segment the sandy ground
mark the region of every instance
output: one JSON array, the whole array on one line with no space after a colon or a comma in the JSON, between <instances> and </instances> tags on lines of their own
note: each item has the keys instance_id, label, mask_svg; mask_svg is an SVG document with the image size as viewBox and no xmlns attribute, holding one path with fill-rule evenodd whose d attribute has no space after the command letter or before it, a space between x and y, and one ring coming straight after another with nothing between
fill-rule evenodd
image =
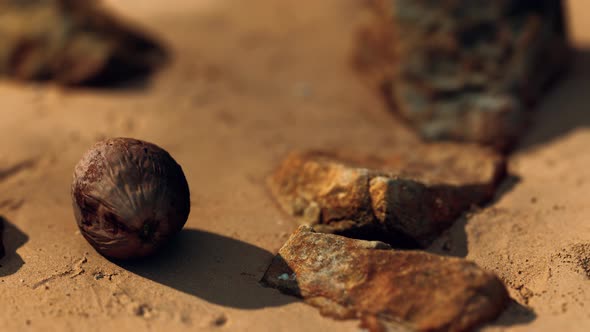
<instances>
[{"instance_id":1,"label":"sandy ground","mask_svg":"<svg viewBox=\"0 0 590 332\"><path fill-rule=\"evenodd\" d=\"M0 263L0 331L109 331L117 329L143 331L243 330L248 331L357 331L356 322L339 322L321 317L315 309L257 284L272 256L296 226L278 210L264 188L264 178L288 151L294 148L346 148L373 151L418 141L413 134L393 117L379 98L362 83L349 66L352 33L359 18L357 1L349 0L302 1L249 0L170 0L163 2L136 0L110 0L111 6L157 33L174 50L174 62L148 83L118 90L63 89L53 86L0 81L0 213L10 221L5 236L8 255ZM498 274L505 281L515 301L501 318L484 331L587 331L590 327L590 203L590 113L587 106L590 102L590 55L580 50L571 75L547 95L526 138L511 159L511 175L494 203L463 218L429 250L465 257ZM183 232L161 255L147 261L118 265L99 256L79 234L73 216L69 194L72 169L85 150L97 140L108 136L130 136L154 142L167 149L184 168L192 193L192 212ZM587 1L569 1L571 11L578 14L572 21L574 40L582 47L590 43L590 33L585 33Z\"/></svg>"}]
</instances>

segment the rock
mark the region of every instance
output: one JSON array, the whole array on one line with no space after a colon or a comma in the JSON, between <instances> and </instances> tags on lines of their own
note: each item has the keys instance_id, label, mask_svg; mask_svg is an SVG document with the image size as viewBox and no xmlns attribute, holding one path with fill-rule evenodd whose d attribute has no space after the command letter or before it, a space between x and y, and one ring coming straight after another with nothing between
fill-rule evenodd
<instances>
[{"instance_id":1,"label":"rock","mask_svg":"<svg viewBox=\"0 0 590 332\"><path fill-rule=\"evenodd\" d=\"M568 64L569 53L565 33L561 0L522 1L518 0L499 1L489 0L478 1L464 0L453 1L371 0L367 22L360 31L354 58L356 66L370 82L379 86L396 111L419 131L423 137L430 139L450 139L477 142L505 149L515 140L525 124L527 107L541 95L543 90Z\"/></svg>"},{"instance_id":2,"label":"rock","mask_svg":"<svg viewBox=\"0 0 590 332\"><path fill-rule=\"evenodd\" d=\"M356 240L330 234L315 233L308 226L301 226L291 236L272 261L261 282L266 286L276 288L285 293L303 298L307 303L318 308L323 315L339 319L361 319L362 326L372 331L399 331L403 330L432 331L469 331L477 326L498 316L508 303L509 298L503 283L494 275L479 268L473 263L463 259L446 257L415 251L398 251L381 242Z\"/></svg>"},{"instance_id":3,"label":"rock","mask_svg":"<svg viewBox=\"0 0 590 332\"><path fill-rule=\"evenodd\" d=\"M118 83L148 74L166 62L167 56L165 50L149 36L110 14L99 6L99 1L57 0L6 0L0 2L0 74L21 80L53 80L66 85L102 85Z\"/></svg>"},{"instance_id":4,"label":"rock","mask_svg":"<svg viewBox=\"0 0 590 332\"><path fill-rule=\"evenodd\" d=\"M385 158L377 156L354 157L340 153L311 152L293 153L287 157L271 176L268 182L270 190L282 208L301 224L311 225L316 231L341 234L351 237L385 241L396 247L425 247L474 204L481 204L493 197L496 188L506 171L505 161L501 156L489 150L467 145L435 144L399 149Z\"/></svg>"},{"instance_id":5,"label":"rock","mask_svg":"<svg viewBox=\"0 0 590 332\"><path fill-rule=\"evenodd\" d=\"M3 240L4 224L5 220L4 217L0 216L0 259L4 257L5 255L5 249L3 244Z\"/></svg>"}]
</instances>

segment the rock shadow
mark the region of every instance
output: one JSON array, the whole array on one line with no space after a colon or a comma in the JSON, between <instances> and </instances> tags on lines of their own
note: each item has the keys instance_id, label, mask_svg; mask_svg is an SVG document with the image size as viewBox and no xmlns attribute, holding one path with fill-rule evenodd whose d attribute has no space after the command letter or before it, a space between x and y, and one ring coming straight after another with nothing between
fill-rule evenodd
<instances>
[{"instance_id":1,"label":"rock shadow","mask_svg":"<svg viewBox=\"0 0 590 332\"><path fill-rule=\"evenodd\" d=\"M468 238L466 228L469 218L469 213L465 213L459 218L455 222L451 227L447 230L425 250L429 252L441 255L465 258L468 254ZM499 185L493 198L487 203L482 205L481 208L485 208L493 205L499 201L503 196L512 191L521 180L520 176L508 174Z\"/></svg>"},{"instance_id":2,"label":"rock shadow","mask_svg":"<svg viewBox=\"0 0 590 332\"><path fill-rule=\"evenodd\" d=\"M7 221L4 217L0 216L0 277L11 275L18 271L24 264L23 259L15 251L28 241L28 236L11 223Z\"/></svg>"},{"instance_id":3,"label":"rock shadow","mask_svg":"<svg viewBox=\"0 0 590 332\"><path fill-rule=\"evenodd\" d=\"M468 253L468 243L467 239L466 226L468 222L468 216L463 215L446 231L427 248L426 251L435 254L445 256L449 256L461 258L465 258Z\"/></svg>"},{"instance_id":4,"label":"rock shadow","mask_svg":"<svg viewBox=\"0 0 590 332\"><path fill-rule=\"evenodd\" d=\"M485 207L491 206L495 204L505 195L513 190L522 180L520 176L511 174L507 174L498 187L492 200L491 200L482 206Z\"/></svg>"},{"instance_id":5,"label":"rock shadow","mask_svg":"<svg viewBox=\"0 0 590 332\"><path fill-rule=\"evenodd\" d=\"M540 102L531 114L531 124L526 134L516 148L515 152L525 151L550 142L579 128L590 128L590 110L587 106L590 102L590 94L586 91L590 83L590 50L575 50L573 57L573 64L567 75L553 86L547 94L541 98Z\"/></svg>"},{"instance_id":6,"label":"rock shadow","mask_svg":"<svg viewBox=\"0 0 590 332\"><path fill-rule=\"evenodd\" d=\"M494 321L487 324L487 327L508 327L516 325L528 324L536 319L537 315L533 310L513 300L511 300L508 306L500 316Z\"/></svg>"},{"instance_id":7,"label":"rock shadow","mask_svg":"<svg viewBox=\"0 0 590 332\"><path fill-rule=\"evenodd\" d=\"M138 275L188 294L193 295L218 305L243 309L255 309L278 306L297 301L296 299L259 285L259 281L270 263L274 255L266 250L236 239L204 231L189 229L185 229L167 246L159 253L147 259L126 262L114 261L117 265Z\"/></svg>"},{"instance_id":8,"label":"rock shadow","mask_svg":"<svg viewBox=\"0 0 590 332\"><path fill-rule=\"evenodd\" d=\"M156 73L161 70L172 61L172 55L171 51L158 41L150 39L147 37L137 35L134 39L127 36L128 40L123 39L121 42L122 46L113 55L104 66L99 72L76 85L81 88L85 88L107 90L142 90L148 88L152 77Z\"/></svg>"},{"instance_id":9,"label":"rock shadow","mask_svg":"<svg viewBox=\"0 0 590 332\"><path fill-rule=\"evenodd\" d=\"M466 258L468 254L468 238L466 228L469 218L469 214L465 214L455 222L448 231L436 240L433 243L426 251L439 255L456 257L461 258ZM511 299L507 307L497 319L481 326L481 328L492 326L508 327L516 325L531 323L537 316L533 310L520 304L513 299ZM507 175L498 188L493 199L483 206L482 208L493 205L499 201L504 195L512 191L521 180L520 176L512 175Z\"/></svg>"}]
</instances>

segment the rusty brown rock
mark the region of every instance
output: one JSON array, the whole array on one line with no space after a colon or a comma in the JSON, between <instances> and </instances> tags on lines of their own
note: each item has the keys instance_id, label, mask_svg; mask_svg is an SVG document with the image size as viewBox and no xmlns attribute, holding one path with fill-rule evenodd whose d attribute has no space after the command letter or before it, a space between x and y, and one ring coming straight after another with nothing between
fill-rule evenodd
<instances>
[{"instance_id":1,"label":"rusty brown rock","mask_svg":"<svg viewBox=\"0 0 590 332\"><path fill-rule=\"evenodd\" d=\"M0 5L0 73L20 80L45 80L50 79L66 85L103 85L117 83L146 75L164 64L167 58L165 50L147 34L114 16L101 7L99 1L57 0L1 0Z\"/></svg>"},{"instance_id":2,"label":"rusty brown rock","mask_svg":"<svg viewBox=\"0 0 590 332\"><path fill-rule=\"evenodd\" d=\"M532 1L510 0L505 1L487 0L480 1L462 0L456 1L370 0L368 21L360 31L355 56L355 64L371 82L381 88L394 109L426 138L464 140L486 144L502 149L508 147L520 133L525 122L527 107L541 96L543 88L567 67L569 54L565 33L561 0L544 0Z\"/></svg>"},{"instance_id":3,"label":"rusty brown rock","mask_svg":"<svg viewBox=\"0 0 590 332\"><path fill-rule=\"evenodd\" d=\"M361 319L362 325L372 331L414 330L421 331L468 331L480 324L495 318L504 308L509 298L503 283L494 275L479 268L473 263L463 259L444 257L418 251L398 251L381 242L357 240L331 234L314 233L308 226L300 226L279 251L261 280L264 285L276 288L285 293L301 297L308 303L319 308L322 314L339 319Z\"/></svg>"},{"instance_id":4,"label":"rusty brown rock","mask_svg":"<svg viewBox=\"0 0 590 332\"><path fill-rule=\"evenodd\" d=\"M436 144L400 149L386 157L368 156L364 157L318 152L291 153L269 178L269 188L281 207L300 223L310 225L317 231L341 234L352 237L383 240L397 247L412 246L426 246L472 205L484 203L492 197L499 182L505 174L505 161L501 156L491 151L473 146L449 144Z\"/></svg>"}]
</instances>

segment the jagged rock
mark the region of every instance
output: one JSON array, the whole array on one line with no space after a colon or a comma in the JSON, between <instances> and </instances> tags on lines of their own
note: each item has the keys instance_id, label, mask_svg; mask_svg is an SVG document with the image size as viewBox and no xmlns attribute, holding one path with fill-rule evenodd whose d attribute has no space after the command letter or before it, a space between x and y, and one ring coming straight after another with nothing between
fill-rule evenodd
<instances>
[{"instance_id":1,"label":"jagged rock","mask_svg":"<svg viewBox=\"0 0 590 332\"><path fill-rule=\"evenodd\" d=\"M73 0L0 0L0 75L5 75L21 80L45 80L50 79L66 85L93 84L110 84L128 80L148 74L166 62L167 56L163 48L144 33L108 13L96 0L85 1Z\"/></svg>"},{"instance_id":2,"label":"jagged rock","mask_svg":"<svg viewBox=\"0 0 590 332\"><path fill-rule=\"evenodd\" d=\"M5 253L5 249L3 244L3 240L4 222L5 222L4 217L0 216L0 259L4 257Z\"/></svg>"},{"instance_id":3,"label":"jagged rock","mask_svg":"<svg viewBox=\"0 0 590 332\"><path fill-rule=\"evenodd\" d=\"M362 326L372 331L398 331L404 329L422 331L467 331L482 323L495 318L505 307L509 299L505 287L496 276L479 268L473 263L462 259L439 256L423 252L392 250L387 244L375 241L356 240L336 235L316 233L307 226L302 226L291 236L272 261L261 282L267 286L276 288L285 293L303 298L308 303L319 308L322 314L339 319L361 318Z\"/></svg>"},{"instance_id":4,"label":"jagged rock","mask_svg":"<svg viewBox=\"0 0 590 332\"><path fill-rule=\"evenodd\" d=\"M284 210L296 218L299 223L310 225L317 231L341 234L351 237L382 240L398 247L426 246L474 204L484 203L492 197L498 184L506 172L504 158L491 151L468 145L436 144L402 149L390 154L385 158L374 156L363 157L319 152L293 153L286 158L268 180L270 191Z\"/></svg>"},{"instance_id":5,"label":"jagged rock","mask_svg":"<svg viewBox=\"0 0 590 332\"><path fill-rule=\"evenodd\" d=\"M538 98L542 91L567 66L569 53L565 36L561 0L506 0L460 1L371 0L367 22L360 31L355 56L355 64L370 81L382 89L395 110L425 137L431 139L451 139L478 142L502 149L509 146L522 129L526 118L525 113L527 106Z\"/></svg>"}]
</instances>

